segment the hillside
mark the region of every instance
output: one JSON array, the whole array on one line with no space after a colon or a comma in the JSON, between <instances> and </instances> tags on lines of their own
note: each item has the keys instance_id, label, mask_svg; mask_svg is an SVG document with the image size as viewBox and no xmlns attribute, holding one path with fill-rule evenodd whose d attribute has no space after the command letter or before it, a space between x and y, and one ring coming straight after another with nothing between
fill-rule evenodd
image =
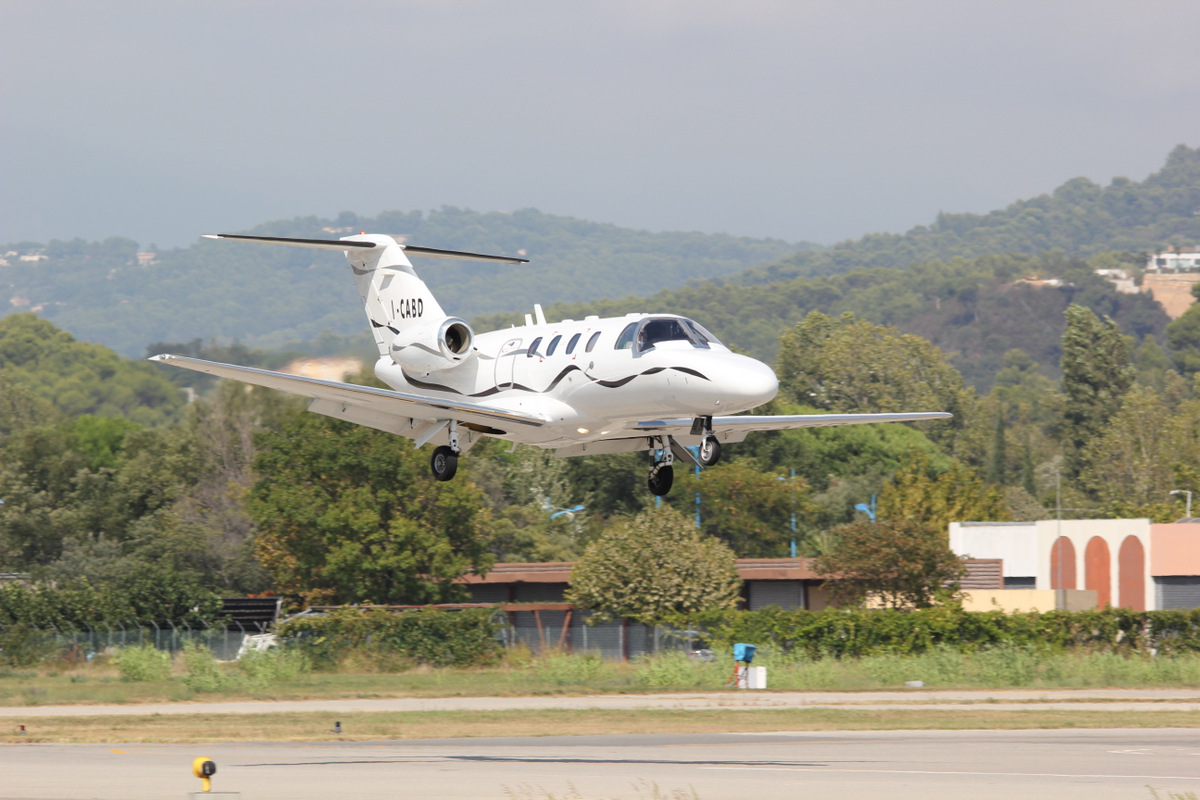
<instances>
[{"instance_id":1,"label":"hillside","mask_svg":"<svg viewBox=\"0 0 1200 800\"><path fill-rule=\"evenodd\" d=\"M22 243L0 247L10 254L0 269L0 295L5 313L31 310L81 339L99 342L129 356L142 356L148 344L155 341L238 340L251 346L277 348L288 342L315 339L325 331L345 336L365 331L363 313L343 258L336 253L202 240L191 246L138 257L138 243L116 237L102 242ZM371 219L344 212L335 220L310 217L267 223L249 232L262 235L334 238L361 230L407 235L422 246L527 256L532 262L524 267L426 259L417 267L449 312L469 319L480 314L530 308L533 302L550 303L638 293L648 294L692 280L728 275L779 259L805 245L712 234L638 231L526 210L504 215L446 208L432 212L387 212Z\"/></svg>"},{"instance_id":2,"label":"hillside","mask_svg":"<svg viewBox=\"0 0 1200 800\"><path fill-rule=\"evenodd\" d=\"M798 276L839 274L862 267L900 268L916 263L1010 253L1034 255L1055 250L1084 257L1107 251L1148 252L1169 245L1200 245L1200 149L1179 145L1170 153L1163 168L1139 183L1119 176L1104 188L1085 178L1074 178L1048 194L1011 204L1007 208L982 215L941 213L931 225L917 227L903 234L874 234L818 251L799 252L777 263L749 270L737 279L748 284L767 283Z\"/></svg>"},{"instance_id":3,"label":"hillside","mask_svg":"<svg viewBox=\"0 0 1200 800\"><path fill-rule=\"evenodd\" d=\"M903 269L863 268L842 275L794 278L765 284L700 283L648 297L555 305L546 311L550 318L580 318L587 314L618 314L633 310L677 313L696 318L730 346L769 362L777 355L779 334L814 309L834 315L846 312L929 339L950 356L967 381L987 391L1008 350L1020 348L1038 362L1044 375L1057 379L1066 306L1074 302L1115 319L1126 333L1140 340L1150 334L1162 341L1168 318L1159 305L1146 295L1119 294L1083 260L1051 254L1040 257L1009 255L916 264ZM1034 286L1019 279L1031 273L1063 278L1062 287ZM496 327L515 321L511 314L480 320L480 328Z\"/></svg>"}]
</instances>

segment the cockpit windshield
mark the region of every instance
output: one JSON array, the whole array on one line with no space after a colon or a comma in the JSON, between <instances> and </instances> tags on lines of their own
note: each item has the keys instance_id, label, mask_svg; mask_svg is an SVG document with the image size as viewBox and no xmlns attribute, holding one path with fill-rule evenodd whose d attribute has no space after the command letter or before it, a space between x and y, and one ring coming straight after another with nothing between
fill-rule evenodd
<instances>
[{"instance_id":1,"label":"cockpit windshield","mask_svg":"<svg viewBox=\"0 0 1200 800\"><path fill-rule=\"evenodd\" d=\"M644 352L663 342L682 341L697 347L707 348L712 344L720 344L717 338L697 323L689 319L676 317L660 318L651 317L638 323L632 323L623 330L616 343L616 349L631 349L636 348L636 352Z\"/></svg>"}]
</instances>

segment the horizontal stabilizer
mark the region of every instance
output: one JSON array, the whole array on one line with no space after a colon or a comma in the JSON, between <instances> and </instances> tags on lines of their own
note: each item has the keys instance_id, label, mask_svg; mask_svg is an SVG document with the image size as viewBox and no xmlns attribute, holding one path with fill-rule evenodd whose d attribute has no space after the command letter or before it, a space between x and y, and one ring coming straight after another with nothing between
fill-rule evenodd
<instances>
[{"instance_id":1,"label":"horizontal stabilizer","mask_svg":"<svg viewBox=\"0 0 1200 800\"><path fill-rule=\"evenodd\" d=\"M244 241L340 251L359 249L372 249L378 246L375 242L347 239L318 239L275 237L231 234L205 234L203 238ZM529 259L407 245L398 240L397 244L409 255L414 256L496 262L516 264L528 263Z\"/></svg>"},{"instance_id":2,"label":"horizontal stabilizer","mask_svg":"<svg viewBox=\"0 0 1200 800\"><path fill-rule=\"evenodd\" d=\"M225 234L205 234L202 238L223 239L285 245L318 249L324 249L342 251L353 249L373 249L377 246L374 242L360 241L311 239Z\"/></svg>"}]
</instances>

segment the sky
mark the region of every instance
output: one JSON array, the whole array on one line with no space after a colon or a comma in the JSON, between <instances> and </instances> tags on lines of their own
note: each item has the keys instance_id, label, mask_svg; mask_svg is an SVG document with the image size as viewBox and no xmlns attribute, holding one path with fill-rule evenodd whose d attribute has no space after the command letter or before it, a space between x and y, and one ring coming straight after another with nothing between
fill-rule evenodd
<instances>
[{"instance_id":1,"label":"sky","mask_svg":"<svg viewBox=\"0 0 1200 800\"><path fill-rule=\"evenodd\" d=\"M460 207L483 212L528 209L652 231L683 230L824 243L931 223L939 211L984 213L1044 193L1079 175L1106 186L1116 175L1141 180L1161 167L1174 145L1200 146L1200 4L1194 0L737 0L500 0L492 2L461 0L0 0L0 242L121 236L161 247L186 246L203 232L243 230L276 219Z\"/></svg>"}]
</instances>

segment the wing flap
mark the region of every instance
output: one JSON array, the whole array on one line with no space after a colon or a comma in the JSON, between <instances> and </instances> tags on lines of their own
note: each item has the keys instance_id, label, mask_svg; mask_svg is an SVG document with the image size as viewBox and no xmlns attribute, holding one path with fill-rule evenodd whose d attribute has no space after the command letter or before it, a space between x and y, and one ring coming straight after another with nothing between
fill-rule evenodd
<instances>
[{"instance_id":1,"label":"wing flap","mask_svg":"<svg viewBox=\"0 0 1200 800\"><path fill-rule=\"evenodd\" d=\"M450 419L500 431L514 426L541 427L545 420L526 414L489 406L407 393L286 374L258 368L239 366L168 354L152 356L149 360L319 400L344 404L375 413L383 424L390 422L398 427L403 425L402 419L439 420Z\"/></svg>"},{"instance_id":2,"label":"wing flap","mask_svg":"<svg viewBox=\"0 0 1200 800\"><path fill-rule=\"evenodd\" d=\"M743 432L779 430L861 424L940 420L952 418L952 414L945 412L903 412L896 413L830 414L755 416L729 416L713 417L711 424L714 434L724 431ZM637 423L635 429L640 431L668 433L687 433L691 431L693 418L644 421Z\"/></svg>"}]
</instances>

